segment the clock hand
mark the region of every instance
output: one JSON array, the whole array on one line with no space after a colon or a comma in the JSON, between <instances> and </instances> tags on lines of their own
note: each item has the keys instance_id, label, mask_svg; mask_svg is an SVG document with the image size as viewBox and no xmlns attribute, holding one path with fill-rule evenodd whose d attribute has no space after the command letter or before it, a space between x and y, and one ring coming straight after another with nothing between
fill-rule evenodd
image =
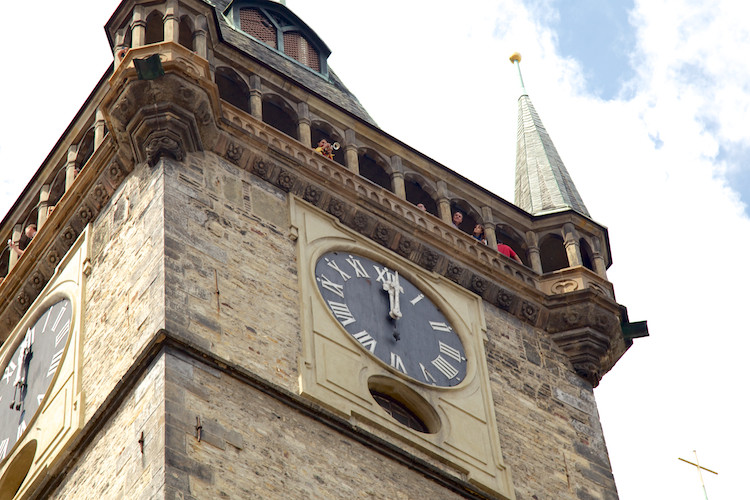
<instances>
[{"instance_id":1,"label":"clock hand","mask_svg":"<svg viewBox=\"0 0 750 500\"><path fill-rule=\"evenodd\" d=\"M395 273L391 280L391 285L394 292L390 295L396 298L392 298L391 310L389 314L393 319L399 319L403 316L400 310L400 302L399 298L401 293L403 293L403 289L400 285L398 271L395 271Z\"/></svg>"},{"instance_id":2,"label":"clock hand","mask_svg":"<svg viewBox=\"0 0 750 500\"><path fill-rule=\"evenodd\" d=\"M27 380L30 360L32 355L32 341L29 337L28 331L23 343L23 350L19 353L18 362L18 370L14 386L14 397L9 407L12 409L20 410L27 386ZM16 402L16 395L18 395L18 402Z\"/></svg>"},{"instance_id":3,"label":"clock hand","mask_svg":"<svg viewBox=\"0 0 750 500\"><path fill-rule=\"evenodd\" d=\"M383 281L383 290L387 291L389 295L389 316L393 319L398 319L402 316L399 309L398 294L398 285L397 272L395 280L389 272L387 276Z\"/></svg>"}]
</instances>

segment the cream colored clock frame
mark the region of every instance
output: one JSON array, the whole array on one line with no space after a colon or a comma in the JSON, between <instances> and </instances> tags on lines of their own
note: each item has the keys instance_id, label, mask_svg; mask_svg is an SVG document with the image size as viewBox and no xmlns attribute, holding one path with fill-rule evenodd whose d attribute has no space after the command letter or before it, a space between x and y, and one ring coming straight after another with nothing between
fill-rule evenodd
<instances>
[{"instance_id":1,"label":"cream colored clock frame","mask_svg":"<svg viewBox=\"0 0 750 500\"><path fill-rule=\"evenodd\" d=\"M71 300L73 311L70 331L64 356L38 411L30 422L24 435L9 452L7 459L0 469L0 499L23 498L43 480L49 470L53 469L64 456L68 446L81 430L84 417L84 400L81 389L82 344L83 328L83 301L86 277L90 271L90 242L88 226L57 266L54 274L37 298L11 333L0 351L0 366L4 366L9 355L41 311L63 298Z\"/></svg>"},{"instance_id":2,"label":"cream colored clock frame","mask_svg":"<svg viewBox=\"0 0 750 500\"><path fill-rule=\"evenodd\" d=\"M291 232L297 239L301 299L302 353L300 361L300 394L351 420L357 425L394 437L423 454L448 467L453 474L506 499L515 498L509 469L503 463L484 349L486 329L481 298L437 274L417 267L407 260L347 228L335 218L294 196L290 196ZM380 360L368 355L340 325L321 298L314 276L316 261L328 251L352 252L378 261L402 274L437 304L460 337L467 356L467 378L456 387L440 388L423 384L392 370ZM431 432L423 433L399 424L373 400L370 388L391 395L405 403L424 420Z\"/></svg>"}]
</instances>

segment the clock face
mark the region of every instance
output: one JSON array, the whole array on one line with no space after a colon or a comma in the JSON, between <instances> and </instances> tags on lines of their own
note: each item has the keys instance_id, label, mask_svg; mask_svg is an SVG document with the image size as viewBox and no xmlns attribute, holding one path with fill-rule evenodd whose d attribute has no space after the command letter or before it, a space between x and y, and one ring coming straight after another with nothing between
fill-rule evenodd
<instances>
[{"instance_id":1,"label":"clock face","mask_svg":"<svg viewBox=\"0 0 750 500\"><path fill-rule=\"evenodd\" d=\"M63 299L46 309L27 330L24 336L6 363L1 369L2 377L0 381L0 461L4 460L15 444L22 436L39 408L62 360L71 326L72 314L71 300Z\"/></svg>"},{"instance_id":2,"label":"clock face","mask_svg":"<svg viewBox=\"0 0 750 500\"><path fill-rule=\"evenodd\" d=\"M352 338L365 350L395 370L422 383L444 387L456 386L466 377L466 359L463 346L452 326L437 306L420 290L396 271L368 258L344 252L328 252L316 262L315 273L318 288L331 313Z\"/></svg>"}]
</instances>

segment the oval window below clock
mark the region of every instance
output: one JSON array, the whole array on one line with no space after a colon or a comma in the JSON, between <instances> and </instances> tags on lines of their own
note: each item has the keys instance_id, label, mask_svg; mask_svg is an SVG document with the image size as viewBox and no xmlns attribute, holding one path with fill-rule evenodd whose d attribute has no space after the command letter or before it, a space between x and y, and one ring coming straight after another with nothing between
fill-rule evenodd
<instances>
[{"instance_id":1,"label":"oval window below clock","mask_svg":"<svg viewBox=\"0 0 750 500\"><path fill-rule=\"evenodd\" d=\"M419 432L432 434L438 432L440 428L440 421L436 412L420 395L400 382L386 377L375 376L368 379L368 388L375 402L395 420L403 425Z\"/></svg>"}]
</instances>

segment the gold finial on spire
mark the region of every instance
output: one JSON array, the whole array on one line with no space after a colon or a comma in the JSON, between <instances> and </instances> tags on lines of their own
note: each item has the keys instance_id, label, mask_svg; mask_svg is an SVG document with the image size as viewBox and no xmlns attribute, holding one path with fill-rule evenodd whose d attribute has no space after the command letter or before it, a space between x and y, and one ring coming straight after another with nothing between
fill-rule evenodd
<instances>
[{"instance_id":1,"label":"gold finial on spire","mask_svg":"<svg viewBox=\"0 0 750 500\"><path fill-rule=\"evenodd\" d=\"M517 66L522 91L523 95L527 94L523 80L520 67L521 54L515 51L509 58L512 63Z\"/></svg>"}]
</instances>

